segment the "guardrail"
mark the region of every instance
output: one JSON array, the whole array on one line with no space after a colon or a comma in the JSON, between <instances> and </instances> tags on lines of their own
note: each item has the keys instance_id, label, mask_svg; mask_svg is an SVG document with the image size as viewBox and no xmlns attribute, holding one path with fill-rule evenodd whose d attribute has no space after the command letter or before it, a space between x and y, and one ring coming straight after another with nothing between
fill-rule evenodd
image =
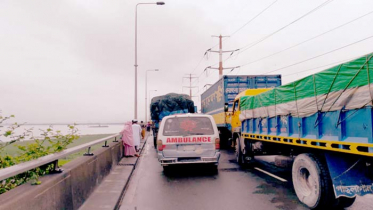
<instances>
[{"instance_id":1,"label":"guardrail","mask_svg":"<svg viewBox=\"0 0 373 210\"><path fill-rule=\"evenodd\" d=\"M55 162L55 167L56 167L58 159L64 158L65 157L69 155L80 151L84 149L88 149L87 153L83 155L93 155L90 151L92 146L100 143L105 142L106 143L102 146L104 147L108 147L107 142L109 140L113 138L114 138L114 142L118 142L117 137L121 134L115 134L110 136L96 140L91 142L76 146L72 148L67 149L61 152L48 155L41 157L37 159L22 163L9 167L0 170L0 180L2 180L6 179L35 168L49 164Z\"/></svg>"}]
</instances>

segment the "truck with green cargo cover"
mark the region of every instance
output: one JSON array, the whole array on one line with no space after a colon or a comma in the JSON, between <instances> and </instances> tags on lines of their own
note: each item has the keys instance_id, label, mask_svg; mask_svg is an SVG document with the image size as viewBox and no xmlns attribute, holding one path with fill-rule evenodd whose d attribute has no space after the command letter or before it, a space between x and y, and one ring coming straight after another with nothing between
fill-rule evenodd
<instances>
[{"instance_id":1,"label":"truck with green cargo cover","mask_svg":"<svg viewBox=\"0 0 373 210\"><path fill-rule=\"evenodd\" d=\"M312 209L331 209L348 207L353 204L357 195L373 194L373 54L369 54L355 60L341 64L293 82L254 96L242 96L240 102L240 115L242 134L236 149L238 163L244 165L253 163L254 157L262 155L282 155L291 157L292 163L292 181L297 196L301 202Z\"/></svg>"}]
</instances>

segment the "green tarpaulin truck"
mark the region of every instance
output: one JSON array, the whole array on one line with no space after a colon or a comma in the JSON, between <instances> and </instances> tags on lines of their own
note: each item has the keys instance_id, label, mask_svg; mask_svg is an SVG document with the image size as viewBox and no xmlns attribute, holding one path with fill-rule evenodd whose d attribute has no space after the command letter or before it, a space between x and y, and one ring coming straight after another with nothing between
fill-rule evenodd
<instances>
[{"instance_id":1,"label":"green tarpaulin truck","mask_svg":"<svg viewBox=\"0 0 373 210\"><path fill-rule=\"evenodd\" d=\"M253 162L255 156L266 155L284 155L292 158L292 180L295 191L300 201L312 209L331 209L348 207L353 204L357 195L373 194L373 62L373 54L369 54L358 59L338 65L318 73L254 96L242 96L240 102L240 116L242 131L241 137L237 146L237 162L242 165Z\"/></svg>"}]
</instances>

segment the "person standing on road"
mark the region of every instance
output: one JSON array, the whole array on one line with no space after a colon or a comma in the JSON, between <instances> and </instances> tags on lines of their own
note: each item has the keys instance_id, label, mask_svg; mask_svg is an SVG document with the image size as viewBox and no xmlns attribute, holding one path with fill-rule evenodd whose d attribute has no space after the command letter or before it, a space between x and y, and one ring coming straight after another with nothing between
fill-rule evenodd
<instances>
[{"instance_id":1,"label":"person standing on road","mask_svg":"<svg viewBox=\"0 0 373 210\"><path fill-rule=\"evenodd\" d=\"M132 127L133 133L134 145L137 152L139 152L140 141L141 137L141 132L142 130L140 125L136 123L138 122L137 119L133 119L135 120L132 120Z\"/></svg>"},{"instance_id":2,"label":"person standing on road","mask_svg":"<svg viewBox=\"0 0 373 210\"><path fill-rule=\"evenodd\" d=\"M141 136L143 140L145 137L145 125L143 121L141 121L140 125L142 129L141 132Z\"/></svg>"},{"instance_id":3,"label":"person standing on road","mask_svg":"<svg viewBox=\"0 0 373 210\"><path fill-rule=\"evenodd\" d=\"M134 146L134 141L133 137L132 124L129 120L127 123L126 121L124 128L120 133L122 136L122 141L124 148L124 155L127 157L131 157L135 156L139 157L139 156L136 152L136 150Z\"/></svg>"}]
</instances>

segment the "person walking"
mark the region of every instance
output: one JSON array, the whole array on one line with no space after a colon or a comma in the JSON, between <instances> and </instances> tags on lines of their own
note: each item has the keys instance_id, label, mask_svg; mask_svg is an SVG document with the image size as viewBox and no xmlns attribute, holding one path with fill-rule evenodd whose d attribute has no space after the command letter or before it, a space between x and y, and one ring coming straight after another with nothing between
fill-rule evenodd
<instances>
[{"instance_id":1,"label":"person walking","mask_svg":"<svg viewBox=\"0 0 373 210\"><path fill-rule=\"evenodd\" d=\"M136 152L136 150L134 146L134 140L133 138L132 123L129 121L125 123L124 128L120 133L122 136L122 141L124 148L124 155L127 157L131 157L135 156L139 157L139 156Z\"/></svg>"},{"instance_id":2,"label":"person walking","mask_svg":"<svg viewBox=\"0 0 373 210\"><path fill-rule=\"evenodd\" d=\"M139 152L139 149L141 137L141 131L142 131L141 127L138 123L137 119L133 119L135 120L132 120L132 127L133 133L134 145L137 152Z\"/></svg>"},{"instance_id":3,"label":"person walking","mask_svg":"<svg viewBox=\"0 0 373 210\"><path fill-rule=\"evenodd\" d=\"M146 132L145 131L145 125L143 121L142 120L140 125L142 130L141 131L141 136L143 140L145 137Z\"/></svg>"}]
</instances>

